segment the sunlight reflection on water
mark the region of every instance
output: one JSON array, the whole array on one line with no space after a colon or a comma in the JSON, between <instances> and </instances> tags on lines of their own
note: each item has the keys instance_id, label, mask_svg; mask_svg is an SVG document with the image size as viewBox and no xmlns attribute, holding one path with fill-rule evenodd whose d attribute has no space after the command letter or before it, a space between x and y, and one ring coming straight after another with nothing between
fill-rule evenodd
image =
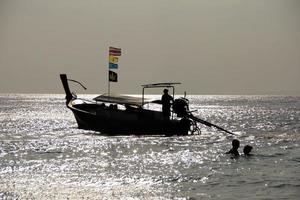
<instances>
[{"instance_id":1,"label":"sunlight reflection on water","mask_svg":"<svg viewBox=\"0 0 300 200\"><path fill-rule=\"evenodd\" d=\"M183 137L149 137L121 136L114 137L102 136L92 131L86 131L78 129L72 113L66 109L63 95L1 95L0 100L0 181L0 198L71 199L89 198L94 199L158 199L188 199L192 197L197 199L248 198L255 198L259 199L263 197L296 199L300 183L298 167L300 162L299 109L299 98L276 97L212 96L191 96L190 105L191 110L196 110L195 115L237 133L242 147L247 144L254 146L254 156L250 158L241 157L236 160L223 153L231 148L231 141L234 137L207 127L201 126L202 135Z\"/></svg>"}]
</instances>

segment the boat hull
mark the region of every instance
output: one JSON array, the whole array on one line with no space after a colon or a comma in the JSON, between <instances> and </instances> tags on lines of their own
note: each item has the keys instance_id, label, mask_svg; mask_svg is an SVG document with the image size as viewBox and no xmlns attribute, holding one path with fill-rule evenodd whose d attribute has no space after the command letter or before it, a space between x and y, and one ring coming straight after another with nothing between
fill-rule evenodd
<instances>
[{"instance_id":1,"label":"boat hull","mask_svg":"<svg viewBox=\"0 0 300 200\"><path fill-rule=\"evenodd\" d=\"M188 119L174 120L176 119L167 120L169 119L164 119L161 112L142 109L127 110L123 110L113 109L94 104L83 104L81 105L73 106L71 101L68 106L72 111L76 119L79 128L81 129L92 130L100 132L104 134L113 135L180 135L187 135L190 128L190 122Z\"/></svg>"}]
</instances>

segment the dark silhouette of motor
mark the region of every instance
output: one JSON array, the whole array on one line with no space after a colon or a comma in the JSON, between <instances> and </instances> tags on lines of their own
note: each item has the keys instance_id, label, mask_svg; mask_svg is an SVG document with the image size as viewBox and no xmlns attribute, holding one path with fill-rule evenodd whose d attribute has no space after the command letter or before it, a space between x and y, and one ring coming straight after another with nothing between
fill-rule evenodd
<instances>
[{"instance_id":1,"label":"dark silhouette of motor","mask_svg":"<svg viewBox=\"0 0 300 200\"><path fill-rule=\"evenodd\" d=\"M188 99L184 98L178 98L180 99L175 99L172 106L173 106L172 109L173 107L173 111L177 116L178 117L187 117L187 116L189 112L189 103Z\"/></svg>"}]
</instances>

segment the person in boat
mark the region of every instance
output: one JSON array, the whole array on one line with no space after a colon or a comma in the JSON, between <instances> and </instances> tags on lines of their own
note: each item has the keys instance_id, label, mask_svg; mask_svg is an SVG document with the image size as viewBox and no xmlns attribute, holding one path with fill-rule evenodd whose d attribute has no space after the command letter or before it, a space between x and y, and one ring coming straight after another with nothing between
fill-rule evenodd
<instances>
[{"instance_id":1,"label":"person in boat","mask_svg":"<svg viewBox=\"0 0 300 200\"><path fill-rule=\"evenodd\" d=\"M253 148L252 146L248 145L246 145L243 150L244 156L251 156L251 154L250 153Z\"/></svg>"},{"instance_id":2,"label":"person in boat","mask_svg":"<svg viewBox=\"0 0 300 200\"><path fill-rule=\"evenodd\" d=\"M171 107L171 102L173 102L173 98L172 96L168 94L168 89L164 89L163 92L165 94L163 94L161 99L162 103L162 110L164 119L168 119L169 120L171 113L170 109Z\"/></svg>"},{"instance_id":3,"label":"person in boat","mask_svg":"<svg viewBox=\"0 0 300 200\"><path fill-rule=\"evenodd\" d=\"M238 147L239 149L240 144L239 140L235 139L232 141L232 149L229 150L231 151L226 152L226 154L230 154L234 156L239 156Z\"/></svg>"}]
</instances>

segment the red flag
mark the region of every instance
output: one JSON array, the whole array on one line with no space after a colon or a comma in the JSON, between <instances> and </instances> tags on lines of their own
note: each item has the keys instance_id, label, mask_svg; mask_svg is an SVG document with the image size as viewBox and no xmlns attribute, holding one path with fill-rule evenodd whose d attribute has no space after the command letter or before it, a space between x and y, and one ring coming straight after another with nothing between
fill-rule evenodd
<instances>
[{"instance_id":1,"label":"red flag","mask_svg":"<svg viewBox=\"0 0 300 200\"><path fill-rule=\"evenodd\" d=\"M120 48L110 47L109 48L109 55L116 56L121 56L121 49Z\"/></svg>"}]
</instances>

